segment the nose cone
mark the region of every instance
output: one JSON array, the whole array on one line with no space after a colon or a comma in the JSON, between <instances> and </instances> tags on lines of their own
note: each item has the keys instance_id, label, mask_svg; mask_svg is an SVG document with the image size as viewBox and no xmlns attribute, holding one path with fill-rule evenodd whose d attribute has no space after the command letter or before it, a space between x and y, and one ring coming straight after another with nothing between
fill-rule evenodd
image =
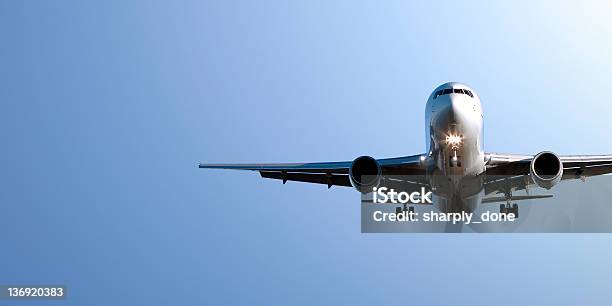
<instances>
[{"instance_id":1,"label":"nose cone","mask_svg":"<svg viewBox=\"0 0 612 306\"><path fill-rule=\"evenodd\" d=\"M446 96L437 98L440 100L437 103L437 115L436 121L454 124L458 123L466 119L467 115L469 115L468 103L456 95L455 94L451 94Z\"/></svg>"},{"instance_id":2,"label":"nose cone","mask_svg":"<svg viewBox=\"0 0 612 306\"><path fill-rule=\"evenodd\" d=\"M449 111L452 114L450 115L454 122L461 122L467 120L471 114L472 108L471 110L471 105L463 96L453 94L448 96L450 101L449 106Z\"/></svg>"},{"instance_id":3,"label":"nose cone","mask_svg":"<svg viewBox=\"0 0 612 306\"><path fill-rule=\"evenodd\" d=\"M444 143L448 142L446 136L461 136L463 142L463 137L467 137L473 126L479 124L480 117L476 117L474 109L474 103L468 99L466 95L453 93L437 97L435 101L436 106L431 119L431 127L437 138Z\"/></svg>"}]
</instances>

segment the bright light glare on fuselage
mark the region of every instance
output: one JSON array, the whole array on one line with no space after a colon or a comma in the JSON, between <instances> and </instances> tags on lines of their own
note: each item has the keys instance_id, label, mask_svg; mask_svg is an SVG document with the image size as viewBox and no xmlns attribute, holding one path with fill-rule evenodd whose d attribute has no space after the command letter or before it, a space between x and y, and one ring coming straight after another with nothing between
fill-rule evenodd
<instances>
[{"instance_id":1,"label":"bright light glare on fuselage","mask_svg":"<svg viewBox=\"0 0 612 306\"><path fill-rule=\"evenodd\" d=\"M459 135L452 135L452 134L446 136L446 143L453 146L457 146L461 143L462 139L463 138Z\"/></svg>"}]
</instances>

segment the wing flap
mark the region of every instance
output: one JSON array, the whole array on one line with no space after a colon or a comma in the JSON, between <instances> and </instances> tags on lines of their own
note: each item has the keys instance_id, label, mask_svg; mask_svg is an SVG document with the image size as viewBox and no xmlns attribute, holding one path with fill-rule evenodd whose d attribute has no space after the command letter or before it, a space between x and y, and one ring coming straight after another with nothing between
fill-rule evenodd
<instances>
[{"instance_id":1,"label":"wing flap","mask_svg":"<svg viewBox=\"0 0 612 306\"><path fill-rule=\"evenodd\" d=\"M513 201L518 201L536 199L551 198L554 196L552 195L526 195L528 196L513 195L511 199ZM491 203L500 203L500 202L504 203L507 201L506 197L486 197L482 199L482 203L484 204Z\"/></svg>"},{"instance_id":2,"label":"wing flap","mask_svg":"<svg viewBox=\"0 0 612 306\"><path fill-rule=\"evenodd\" d=\"M326 184L329 188L334 185L339 186L352 187L348 175L327 174L307 173L289 173L269 171L260 171L260 175L264 178L276 179L283 180L283 184L287 181L294 181L311 183Z\"/></svg>"}]
</instances>

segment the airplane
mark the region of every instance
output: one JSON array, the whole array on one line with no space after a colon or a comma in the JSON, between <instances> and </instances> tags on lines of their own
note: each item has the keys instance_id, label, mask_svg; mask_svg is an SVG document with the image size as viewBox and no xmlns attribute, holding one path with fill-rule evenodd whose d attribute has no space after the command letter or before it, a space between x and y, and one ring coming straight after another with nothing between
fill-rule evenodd
<instances>
[{"instance_id":1,"label":"airplane","mask_svg":"<svg viewBox=\"0 0 612 306\"><path fill-rule=\"evenodd\" d=\"M489 153L483 150L483 112L479 96L470 86L456 82L449 82L438 86L430 95L425 106L425 120L426 152L421 154L393 158L377 159L370 156L361 156L351 161L302 163L246 164L199 164L199 168L245 170L258 171L263 178L282 180L283 184L290 181L324 184L330 188L334 186L353 187L364 194L381 184L393 184L399 188L403 186L426 186L432 189L437 196L440 209L447 212L472 212L480 204L501 202L500 213L512 213L518 218L518 204L512 201L545 198L551 195L535 195L513 196L512 191L527 190L533 186L550 189L563 179L580 179L584 181L586 177L612 173L612 155L559 155L550 151L543 151L533 155ZM415 209L405 206L396 208L397 212ZM412 179L385 179L405 176Z\"/></svg>"}]
</instances>

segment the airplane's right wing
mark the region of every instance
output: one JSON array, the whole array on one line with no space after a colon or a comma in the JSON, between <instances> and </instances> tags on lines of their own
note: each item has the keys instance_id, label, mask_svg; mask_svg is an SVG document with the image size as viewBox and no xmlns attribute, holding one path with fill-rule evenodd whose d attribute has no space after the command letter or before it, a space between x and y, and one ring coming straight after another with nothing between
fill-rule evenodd
<instances>
[{"instance_id":1,"label":"airplane's right wing","mask_svg":"<svg viewBox=\"0 0 612 306\"><path fill-rule=\"evenodd\" d=\"M329 187L334 186L341 186L352 187L349 177L349 170L353 161L343 161L341 162L296 163L238 164L199 164L199 168L245 170L258 171L263 178L268 178L282 180L284 183L288 181L295 181L311 183L325 184ZM406 156L394 158L378 159L376 161L380 166L383 176L388 175L423 175L425 171L420 162L421 155Z\"/></svg>"}]
</instances>

